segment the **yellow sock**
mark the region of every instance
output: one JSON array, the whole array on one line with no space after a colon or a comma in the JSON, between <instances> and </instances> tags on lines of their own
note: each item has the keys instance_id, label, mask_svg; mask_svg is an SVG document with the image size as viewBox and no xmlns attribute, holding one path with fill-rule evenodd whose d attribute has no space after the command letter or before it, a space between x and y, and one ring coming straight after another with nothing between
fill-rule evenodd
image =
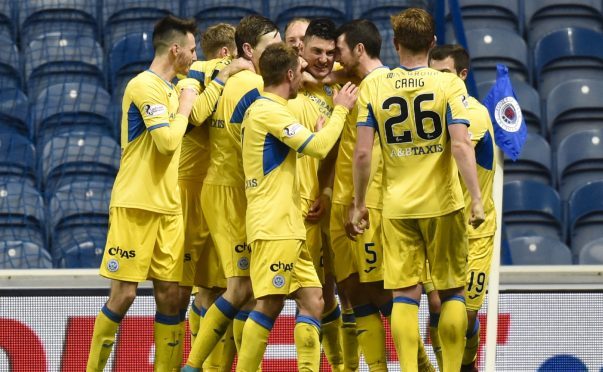
<instances>
[{"instance_id":1,"label":"yellow sock","mask_svg":"<svg viewBox=\"0 0 603 372\"><path fill-rule=\"evenodd\" d=\"M454 295L442 301L440 319L438 328L442 349L442 356L444 365L443 372L459 371L461 367L465 343L465 336L467 325L467 317L464 299L462 296Z\"/></svg>"},{"instance_id":2,"label":"yellow sock","mask_svg":"<svg viewBox=\"0 0 603 372\"><path fill-rule=\"evenodd\" d=\"M175 367L181 365L181 360L178 360L178 348L180 344L182 336L180 333L180 315L167 315L157 312L155 316L154 329L155 353L154 371L172 371Z\"/></svg>"},{"instance_id":3,"label":"yellow sock","mask_svg":"<svg viewBox=\"0 0 603 372\"><path fill-rule=\"evenodd\" d=\"M222 338L214 348L204 362L202 368L203 372L219 372L226 371L230 372L232 368L232 364L236 350L234 347L234 342L232 339L232 324L231 324ZM225 350L228 340L233 345L231 350Z\"/></svg>"},{"instance_id":4,"label":"yellow sock","mask_svg":"<svg viewBox=\"0 0 603 372\"><path fill-rule=\"evenodd\" d=\"M119 327L119 325L123 317L110 311L105 304L97 316L95 321L94 328L86 370L88 372L102 372L106 364L112 350L113 345L115 341L115 335Z\"/></svg>"},{"instance_id":5,"label":"yellow sock","mask_svg":"<svg viewBox=\"0 0 603 372\"><path fill-rule=\"evenodd\" d=\"M191 306L191 311L189 311L189 326L191 341L191 345L193 345L198 332L203 315L207 310L204 308L199 309L193 302Z\"/></svg>"},{"instance_id":6,"label":"yellow sock","mask_svg":"<svg viewBox=\"0 0 603 372\"><path fill-rule=\"evenodd\" d=\"M440 338L438 332L438 325L439 321L440 313L430 313L430 325L429 329L432 346L434 353L436 357L438 368L443 371L444 364L443 366L442 356L441 343Z\"/></svg>"},{"instance_id":7,"label":"yellow sock","mask_svg":"<svg viewBox=\"0 0 603 372\"><path fill-rule=\"evenodd\" d=\"M385 348L385 332L378 307L369 304L354 307L355 319L356 317L358 343L362 350L366 362L371 372L382 371L387 371L387 360Z\"/></svg>"},{"instance_id":8,"label":"yellow sock","mask_svg":"<svg viewBox=\"0 0 603 372\"><path fill-rule=\"evenodd\" d=\"M421 372L436 372L436 370L432 364L426 352L424 343L419 333L418 356L417 355L418 371Z\"/></svg>"},{"instance_id":9,"label":"yellow sock","mask_svg":"<svg viewBox=\"0 0 603 372\"><path fill-rule=\"evenodd\" d=\"M320 324L318 320L309 316L299 315L296 318L296 322L294 330L294 337L297 354L298 371L311 372L319 371L320 363Z\"/></svg>"},{"instance_id":10,"label":"yellow sock","mask_svg":"<svg viewBox=\"0 0 603 372\"><path fill-rule=\"evenodd\" d=\"M357 329L356 320L352 309L344 309L342 312L342 320L341 335L343 356L344 368L345 372L352 371L356 371L359 367L359 349L357 337Z\"/></svg>"},{"instance_id":11,"label":"yellow sock","mask_svg":"<svg viewBox=\"0 0 603 372\"><path fill-rule=\"evenodd\" d=\"M395 297L394 302L391 320L391 327L392 335L398 356L402 371L418 371L418 366L417 356L418 354L419 337L418 317L419 303L413 299L406 297Z\"/></svg>"},{"instance_id":12,"label":"yellow sock","mask_svg":"<svg viewBox=\"0 0 603 372\"><path fill-rule=\"evenodd\" d=\"M476 359L479 345L480 341L480 323L477 317L472 331L467 331L466 336L466 343L463 356L462 365L470 365L474 363Z\"/></svg>"},{"instance_id":13,"label":"yellow sock","mask_svg":"<svg viewBox=\"0 0 603 372\"><path fill-rule=\"evenodd\" d=\"M186 365L197 368L201 368L203 362L208 356L223 336L238 311L235 307L222 297L219 297L209 309L203 318L199 328L198 336L193 344Z\"/></svg>"},{"instance_id":14,"label":"yellow sock","mask_svg":"<svg viewBox=\"0 0 603 372\"><path fill-rule=\"evenodd\" d=\"M221 341L222 345L222 350L220 366L219 372L231 372L234 359L237 352L234 341L232 324L228 328L224 336Z\"/></svg>"},{"instance_id":15,"label":"yellow sock","mask_svg":"<svg viewBox=\"0 0 603 372\"><path fill-rule=\"evenodd\" d=\"M344 366L343 363L343 353L341 343L340 330L342 325L341 312L339 305L337 303L334 308L326 312L325 313L321 321L321 341L325 354L333 372L339 371L343 371Z\"/></svg>"},{"instance_id":16,"label":"yellow sock","mask_svg":"<svg viewBox=\"0 0 603 372\"><path fill-rule=\"evenodd\" d=\"M179 372L183 359L184 336L186 331L186 317L187 309L180 309L179 316L180 321L178 325L179 329L178 335L179 337L175 352L177 353L174 359L174 363L172 367L172 371Z\"/></svg>"},{"instance_id":17,"label":"yellow sock","mask_svg":"<svg viewBox=\"0 0 603 372\"><path fill-rule=\"evenodd\" d=\"M243 338L238 358L236 372L256 372L260 366L267 345L270 332L274 324L274 320L260 312L252 311L249 316L248 321L245 322L243 333Z\"/></svg>"},{"instance_id":18,"label":"yellow sock","mask_svg":"<svg viewBox=\"0 0 603 372\"><path fill-rule=\"evenodd\" d=\"M243 331L245 323L250 313L251 312L242 310L237 313L233 322L233 335L235 344L237 350L240 350L242 339Z\"/></svg>"}]
</instances>

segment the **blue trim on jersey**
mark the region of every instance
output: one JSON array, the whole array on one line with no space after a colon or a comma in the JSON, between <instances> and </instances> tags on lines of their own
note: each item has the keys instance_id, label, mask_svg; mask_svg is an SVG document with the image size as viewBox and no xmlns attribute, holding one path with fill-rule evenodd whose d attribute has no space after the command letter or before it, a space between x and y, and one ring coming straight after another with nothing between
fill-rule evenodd
<instances>
[{"instance_id":1,"label":"blue trim on jersey","mask_svg":"<svg viewBox=\"0 0 603 372\"><path fill-rule=\"evenodd\" d=\"M180 309L179 314L180 322L182 322L186 319L187 309Z\"/></svg>"},{"instance_id":2,"label":"blue trim on jersey","mask_svg":"<svg viewBox=\"0 0 603 372\"><path fill-rule=\"evenodd\" d=\"M180 316L178 315L168 315L157 312L156 311L155 318L155 322L157 323L169 325L178 325L180 322Z\"/></svg>"},{"instance_id":3,"label":"blue trim on jersey","mask_svg":"<svg viewBox=\"0 0 603 372\"><path fill-rule=\"evenodd\" d=\"M371 104L369 103L367 106L368 114L367 118L365 122L357 122L356 126L364 126L371 127L378 131L378 126L376 118Z\"/></svg>"},{"instance_id":4,"label":"blue trim on jersey","mask_svg":"<svg viewBox=\"0 0 603 372\"><path fill-rule=\"evenodd\" d=\"M478 142L475 147L476 161L479 166L488 170L493 170L494 148L494 144L490 132L486 131L484 135Z\"/></svg>"},{"instance_id":5,"label":"blue trim on jersey","mask_svg":"<svg viewBox=\"0 0 603 372\"><path fill-rule=\"evenodd\" d=\"M167 123L158 123L160 124L156 124L149 127L147 129L149 132L159 128L169 126L169 124Z\"/></svg>"},{"instance_id":6,"label":"blue trim on jersey","mask_svg":"<svg viewBox=\"0 0 603 372\"><path fill-rule=\"evenodd\" d=\"M215 303L214 304L226 317L232 320L236 315L239 311L239 309L235 308L232 304L221 296L216 299Z\"/></svg>"},{"instance_id":7,"label":"blue trim on jersey","mask_svg":"<svg viewBox=\"0 0 603 372\"><path fill-rule=\"evenodd\" d=\"M194 302L193 302L191 306L191 310L196 314L200 316L202 316L202 310L204 309L203 307L199 308L196 306ZM206 313L206 308L205 311Z\"/></svg>"},{"instance_id":8,"label":"blue trim on jersey","mask_svg":"<svg viewBox=\"0 0 603 372\"><path fill-rule=\"evenodd\" d=\"M440 313L430 313L430 316L429 321L430 327L438 327L439 323L440 315Z\"/></svg>"},{"instance_id":9,"label":"blue trim on jersey","mask_svg":"<svg viewBox=\"0 0 603 372\"><path fill-rule=\"evenodd\" d=\"M153 74L158 77L165 83L173 90L174 88L173 84L170 82L165 80L160 76L156 73L150 69L145 70Z\"/></svg>"},{"instance_id":10,"label":"blue trim on jersey","mask_svg":"<svg viewBox=\"0 0 603 372\"><path fill-rule=\"evenodd\" d=\"M337 319L341 316L341 310L338 304L335 309L331 312L322 318L321 322L324 324L331 322Z\"/></svg>"},{"instance_id":11,"label":"blue trim on jersey","mask_svg":"<svg viewBox=\"0 0 603 372\"><path fill-rule=\"evenodd\" d=\"M205 316L207 312L207 308L203 307L202 306L199 310L199 314L201 317L205 317Z\"/></svg>"},{"instance_id":12,"label":"blue trim on jersey","mask_svg":"<svg viewBox=\"0 0 603 372\"><path fill-rule=\"evenodd\" d=\"M224 84L226 83L221 80L217 78L213 78L215 79L211 80L217 83L222 86L226 85Z\"/></svg>"},{"instance_id":13,"label":"blue trim on jersey","mask_svg":"<svg viewBox=\"0 0 603 372\"><path fill-rule=\"evenodd\" d=\"M279 140L274 136L269 133L266 135L263 147L263 172L264 176L265 176L284 162L290 150L288 146Z\"/></svg>"},{"instance_id":14,"label":"blue trim on jersey","mask_svg":"<svg viewBox=\"0 0 603 372\"><path fill-rule=\"evenodd\" d=\"M472 337L478 332L479 332L480 326L479 318L476 318L474 325L474 328L471 330L467 330L466 335L467 339L471 338Z\"/></svg>"},{"instance_id":15,"label":"blue trim on jersey","mask_svg":"<svg viewBox=\"0 0 603 372\"><path fill-rule=\"evenodd\" d=\"M419 301L413 299L408 297L402 296L397 296L399 297L395 297L393 300L394 303L402 303L406 304L420 306Z\"/></svg>"},{"instance_id":16,"label":"blue trim on jersey","mask_svg":"<svg viewBox=\"0 0 603 372\"><path fill-rule=\"evenodd\" d=\"M386 303L380 306L379 307L381 314L386 317L390 317L392 312L393 304L393 300L391 300Z\"/></svg>"},{"instance_id":17,"label":"blue trim on jersey","mask_svg":"<svg viewBox=\"0 0 603 372\"><path fill-rule=\"evenodd\" d=\"M248 319L250 312L248 311L240 310L235 317L235 319L242 321L246 321Z\"/></svg>"},{"instance_id":18,"label":"blue trim on jersey","mask_svg":"<svg viewBox=\"0 0 603 372\"><path fill-rule=\"evenodd\" d=\"M258 311L251 311L248 318L252 320L269 331L272 330L275 321L266 315Z\"/></svg>"},{"instance_id":19,"label":"blue trim on jersey","mask_svg":"<svg viewBox=\"0 0 603 372\"><path fill-rule=\"evenodd\" d=\"M245 113L247 109L260 95L260 93L256 87L245 94L239 101L235 107L230 122L232 124L241 124L244 118Z\"/></svg>"},{"instance_id":20,"label":"blue trim on jersey","mask_svg":"<svg viewBox=\"0 0 603 372\"><path fill-rule=\"evenodd\" d=\"M414 71L420 69L427 68L427 66L420 66L412 68L407 67L402 65L399 65L398 67L404 70L409 71Z\"/></svg>"},{"instance_id":21,"label":"blue trim on jersey","mask_svg":"<svg viewBox=\"0 0 603 372\"><path fill-rule=\"evenodd\" d=\"M470 126L470 122L468 120L464 119L455 119L452 117L452 113L449 105L447 103L446 114L446 125L459 124L466 124L464 125Z\"/></svg>"},{"instance_id":22,"label":"blue trim on jersey","mask_svg":"<svg viewBox=\"0 0 603 372\"><path fill-rule=\"evenodd\" d=\"M132 102L129 108L127 113L128 131L128 143L131 142L137 138L144 132L145 126L144 121L142 115L136 105Z\"/></svg>"},{"instance_id":23,"label":"blue trim on jersey","mask_svg":"<svg viewBox=\"0 0 603 372\"><path fill-rule=\"evenodd\" d=\"M345 323L355 323L356 321L355 315L353 314L346 313L342 314L342 322Z\"/></svg>"},{"instance_id":24,"label":"blue trim on jersey","mask_svg":"<svg viewBox=\"0 0 603 372\"><path fill-rule=\"evenodd\" d=\"M196 79L201 85L201 87L205 88L205 73L200 71L192 70L190 70L187 77L190 78Z\"/></svg>"},{"instance_id":25,"label":"blue trim on jersey","mask_svg":"<svg viewBox=\"0 0 603 372\"><path fill-rule=\"evenodd\" d=\"M442 300L441 301L442 305L445 302L455 300L455 301L459 301L463 303L465 303L465 297L460 295L453 295L451 296L446 298Z\"/></svg>"},{"instance_id":26,"label":"blue trim on jersey","mask_svg":"<svg viewBox=\"0 0 603 372\"><path fill-rule=\"evenodd\" d=\"M374 314L378 314L380 309L376 306L371 304L365 304L367 305L362 305L353 307L354 314L356 318L368 316Z\"/></svg>"},{"instance_id":27,"label":"blue trim on jersey","mask_svg":"<svg viewBox=\"0 0 603 372\"><path fill-rule=\"evenodd\" d=\"M321 328L320 323L317 319L316 319L310 316L298 315L296 318L296 324L301 323L305 323L315 327L319 332Z\"/></svg>"},{"instance_id":28,"label":"blue trim on jersey","mask_svg":"<svg viewBox=\"0 0 603 372\"><path fill-rule=\"evenodd\" d=\"M108 309L106 304L102 307L101 311L104 315L112 321L116 323L120 323L122 321L123 317L116 313L115 313Z\"/></svg>"},{"instance_id":29,"label":"blue trim on jersey","mask_svg":"<svg viewBox=\"0 0 603 372\"><path fill-rule=\"evenodd\" d=\"M311 134L297 150L298 153L302 153L302 152L309 143L315 136L314 134Z\"/></svg>"}]
</instances>

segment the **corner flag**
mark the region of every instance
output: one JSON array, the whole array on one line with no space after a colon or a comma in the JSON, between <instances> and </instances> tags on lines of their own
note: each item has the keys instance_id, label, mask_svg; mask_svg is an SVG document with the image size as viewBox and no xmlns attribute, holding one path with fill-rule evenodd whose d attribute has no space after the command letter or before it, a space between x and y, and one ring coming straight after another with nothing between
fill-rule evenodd
<instances>
[{"instance_id":1,"label":"corner flag","mask_svg":"<svg viewBox=\"0 0 603 372\"><path fill-rule=\"evenodd\" d=\"M491 120L494 125L495 139L496 144L514 161L518 158L526 138L527 134L527 128L519 105L512 87L508 72L508 68L502 64L497 64L497 76L496 81L483 101L490 114Z\"/></svg>"}]
</instances>

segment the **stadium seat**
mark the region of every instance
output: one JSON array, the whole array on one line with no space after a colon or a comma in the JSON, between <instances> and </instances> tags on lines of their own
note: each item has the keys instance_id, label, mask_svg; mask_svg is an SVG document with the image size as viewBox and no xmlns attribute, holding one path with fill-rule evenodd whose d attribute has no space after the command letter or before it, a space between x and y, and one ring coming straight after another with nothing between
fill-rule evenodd
<instances>
[{"instance_id":1,"label":"stadium seat","mask_svg":"<svg viewBox=\"0 0 603 372\"><path fill-rule=\"evenodd\" d=\"M567 28L547 35L538 41L534 49L534 70L535 76L534 81L542 98L546 98L554 87L566 81L573 79L584 79L603 80L603 34L589 29L573 28Z\"/></svg>"},{"instance_id":2,"label":"stadium seat","mask_svg":"<svg viewBox=\"0 0 603 372\"><path fill-rule=\"evenodd\" d=\"M466 30L495 28L496 29L506 29L520 35L522 31L520 23L519 0L459 0L459 4L461 11L464 29ZM446 37L449 41L455 39L455 34L448 2L446 2ZM470 33L466 36L470 37Z\"/></svg>"},{"instance_id":3,"label":"stadium seat","mask_svg":"<svg viewBox=\"0 0 603 372\"><path fill-rule=\"evenodd\" d=\"M149 68L154 55L154 51L152 43L152 33L140 33L138 34L130 34L117 41L111 48L109 55L109 79L114 98L120 101L128 81L139 73Z\"/></svg>"},{"instance_id":4,"label":"stadium seat","mask_svg":"<svg viewBox=\"0 0 603 372\"><path fill-rule=\"evenodd\" d=\"M592 241L586 244L581 250L579 257L579 263L587 265L603 265L603 237Z\"/></svg>"},{"instance_id":5,"label":"stadium seat","mask_svg":"<svg viewBox=\"0 0 603 372\"><path fill-rule=\"evenodd\" d=\"M32 126L34 129L37 145L42 146L53 136L72 133L76 131L82 133L112 136L116 132L111 118L111 96L102 87L85 83L65 83L52 85L42 91L32 106L31 115Z\"/></svg>"},{"instance_id":6,"label":"stadium seat","mask_svg":"<svg viewBox=\"0 0 603 372\"><path fill-rule=\"evenodd\" d=\"M0 35L0 90L10 88L21 88L21 72L19 52L17 46L12 41L12 40L4 36Z\"/></svg>"},{"instance_id":7,"label":"stadium seat","mask_svg":"<svg viewBox=\"0 0 603 372\"><path fill-rule=\"evenodd\" d=\"M17 13L13 1L7 0L9 1L0 1L0 37L15 40L17 19Z\"/></svg>"},{"instance_id":8,"label":"stadium seat","mask_svg":"<svg viewBox=\"0 0 603 372\"><path fill-rule=\"evenodd\" d=\"M20 30L21 47L27 47L29 43L37 38L50 34L77 35L84 37L89 37L96 40L100 34L97 19L97 6L96 1L68 0L19 0Z\"/></svg>"},{"instance_id":9,"label":"stadium seat","mask_svg":"<svg viewBox=\"0 0 603 372\"><path fill-rule=\"evenodd\" d=\"M510 239L523 236L545 236L557 239L563 239L564 234L563 229L563 215L561 202L557 191L550 187L539 182L531 181L515 181L504 184L503 191L503 219L507 229L507 234Z\"/></svg>"},{"instance_id":10,"label":"stadium seat","mask_svg":"<svg viewBox=\"0 0 603 372\"><path fill-rule=\"evenodd\" d=\"M76 228L58 234L55 242L60 250L57 252L53 251L53 259L56 267L65 268L97 268L101 265L106 240L107 228L97 227L87 227L85 228Z\"/></svg>"},{"instance_id":11,"label":"stadium seat","mask_svg":"<svg viewBox=\"0 0 603 372\"><path fill-rule=\"evenodd\" d=\"M526 32L528 43L532 47L543 36L563 28L570 27L574 27L587 28L598 31L603 31L603 19L601 15L601 0L526 0L521 2L524 6L524 14L526 25Z\"/></svg>"},{"instance_id":12,"label":"stadium seat","mask_svg":"<svg viewBox=\"0 0 603 372\"><path fill-rule=\"evenodd\" d=\"M0 133L0 182L6 182L10 181L19 182L26 182L35 187L36 183L35 172L36 157L34 147L29 139L18 134L10 133Z\"/></svg>"},{"instance_id":13,"label":"stadium seat","mask_svg":"<svg viewBox=\"0 0 603 372\"><path fill-rule=\"evenodd\" d=\"M428 9L430 6L430 1L426 0L375 0L371 1L359 0L352 0L348 2L352 5L352 19L367 19L376 22L386 21L389 22L390 16L409 8L419 8Z\"/></svg>"},{"instance_id":14,"label":"stadium seat","mask_svg":"<svg viewBox=\"0 0 603 372\"><path fill-rule=\"evenodd\" d=\"M548 131L549 132L553 149L556 149L563 139L576 132L592 129L597 129L603 127L603 107L601 104L601 97L603 97L603 81L592 79L575 79L564 82L553 88L546 100L546 111Z\"/></svg>"},{"instance_id":15,"label":"stadium seat","mask_svg":"<svg viewBox=\"0 0 603 372\"><path fill-rule=\"evenodd\" d=\"M528 133L525 143L518 159L514 161L505 156L504 163L504 182L523 181L527 180L539 182L548 185L553 185L552 160L550 147L547 141L539 135Z\"/></svg>"},{"instance_id":16,"label":"stadium seat","mask_svg":"<svg viewBox=\"0 0 603 372\"><path fill-rule=\"evenodd\" d=\"M192 0L184 0L183 7L183 12L186 17L191 17L196 19L200 31L204 31L209 26L219 23L228 23L236 26L244 16L255 14L266 14L262 0L238 1L240 0L206 0L202 1ZM279 30L284 33L284 27Z\"/></svg>"},{"instance_id":17,"label":"stadium seat","mask_svg":"<svg viewBox=\"0 0 603 372\"><path fill-rule=\"evenodd\" d=\"M105 45L109 46L113 45L116 41L131 33L137 33L146 32L152 35L154 24L160 19L169 14L178 16L180 13L179 1L147 0L103 0L103 21L105 32Z\"/></svg>"},{"instance_id":18,"label":"stadium seat","mask_svg":"<svg viewBox=\"0 0 603 372\"><path fill-rule=\"evenodd\" d=\"M5 241L31 241L43 247L46 227L46 223L44 215L44 203L41 195L34 187L25 182L0 182L0 240Z\"/></svg>"},{"instance_id":19,"label":"stadium seat","mask_svg":"<svg viewBox=\"0 0 603 372\"><path fill-rule=\"evenodd\" d=\"M348 19L346 11L346 5L344 0L270 0L270 13L271 17L276 23L281 31L285 29L287 23L294 18L301 17L312 19L312 18L325 17L332 19L339 26Z\"/></svg>"},{"instance_id":20,"label":"stadium seat","mask_svg":"<svg viewBox=\"0 0 603 372\"><path fill-rule=\"evenodd\" d=\"M28 137L32 134L28 125L28 118L29 102L27 97L21 90L14 88L6 88L4 89L0 89L0 132L6 132L17 133Z\"/></svg>"},{"instance_id":21,"label":"stadium seat","mask_svg":"<svg viewBox=\"0 0 603 372\"><path fill-rule=\"evenodd\" d=\"M394 44L394 36L393 31L391 27L383 27L383 24L377 23L382 39L380 57L383 64L392 68L400 65L399 57L396 51Z\"/></svg>"},{"instance_id":22,"label":"stadium seat","mask_svg":"<svg viewBox=\"0 0 603 372\"><path fill-rule=\"evenodd\" d=\"M25 76L27 81L28 95L32 101L35 101L39 93L45 88L53 84L59 83L84 82L104 86L103 59L103 53L99 44L91 37L56 34L52 34L32 41L25 51Z\"/></svg>"},{"instance_id":23,"label":"stadium seat","mask_svg":"<svg viewBox=\"0 0 603 372\"><path fill-rule=\"evenodd\" d=\"M585 131L577 132L565 138L559 146L557 153L557 173L559 189L562 200L568 200L572 192L581 186L593 181L603 180L603 129L593 129Z\"/></svg>"},{"instance_id":24,"label":"stadium seat","mask_svg":"<svg viewBox=\"0 0 603 372\"><path fill-rule=\"evenodd\" d=\"M96 181L112 183L119 167L121 149L112 137L91 135L81 136L69 136L56 136L46 143L43 149L41 161L41 174L42 185L46 195L50 195L61 186L80 181Z\"/></svg>"},{"instance_id":25,"label":"stadium seat","mask_svg":"<svg viewBox=\"0 0 603 372\"><path fill-rule=\"evenodd\" d=\"M539 134L545 137L546 133L544 126L544 123L541 117L541 108L540 97L537 91L529 84L523 81L517 80L512 80L512 85L522 112L529 133ZM494 84L496 80L481 82L478 86L478 90L480 99L484 99Z\"/></svg>"},{"instance_id":26,"label":"stadium seat","mask_svg":"<svg viewBox=\"0 0 603 372\"><path fill-rule=\"evenodd\" d=\"M42 247L32 242L20 241L4 241L0 240L0 269L47 269L52 268L52 263L50 254Z\"/></svg>"},{"instance_id":27,"label":"stadium seat","mask_svg":"<svg viewBox=\"0 0 603 372\"><path fill-rule=\"evenodd\" d=\"M496 65L500 63L507 65L511 78L517 80L526 81L530 80L527 47L523 39L516 33L510 30L489 28L487 29L473 29L467 39L468 46L468 51L471 57L471 68L477 83L494 80L496 79Z\"/></svg>"},{"instance_id":28,"label":"stadium seat","mask_svg":"<svg viewBox=\"0 0 603 372\"><path fill-rule=\"evenodd\" d=\"M579 257L583 248L592 241L603 238L603 181L596 181L587 184L577 189L570 197L568 207L570 240L572 251L575 257Z\"/></svg>"},{"instance_id":29,"label":"stadium seat","mask_svg":"<svg viewBox=\"0 0 603 372\"><path fill-rule=\"evenodd\" d=\"M557 239L543 236L531 236L527 237L517 237L509 241L513 265L572 265L572 260L571 252L567 246Z\"/></svg>"}]
</instances>

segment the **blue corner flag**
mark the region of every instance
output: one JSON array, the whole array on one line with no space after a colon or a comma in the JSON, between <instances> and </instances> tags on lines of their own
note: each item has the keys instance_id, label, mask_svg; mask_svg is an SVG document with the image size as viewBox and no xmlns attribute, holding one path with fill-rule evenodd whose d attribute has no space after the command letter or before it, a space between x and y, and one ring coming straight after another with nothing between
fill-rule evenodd
<instances>
[{"instance_id":1,"label":"blue corner flag","mask_svg":"<svg viewBox=\"0 0 603 372\"><path fill-rule=\"evenodd\" d=\"M497 76L496 81L483 101L489 112L494 128L496 144L514 161L518 158L526 138L527 134L527 128L519 105L512 87L508 72L508 68L502 64L497 64Z\"/></svg>"}]
</instances>

